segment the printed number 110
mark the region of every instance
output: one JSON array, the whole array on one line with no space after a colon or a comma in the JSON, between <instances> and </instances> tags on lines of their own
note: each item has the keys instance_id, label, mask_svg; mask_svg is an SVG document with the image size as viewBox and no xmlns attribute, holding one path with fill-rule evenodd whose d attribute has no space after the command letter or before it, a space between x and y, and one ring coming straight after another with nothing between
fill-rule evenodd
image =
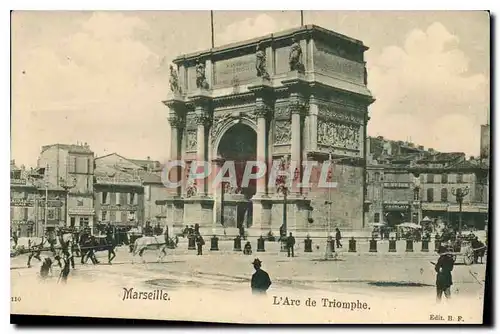
<instances>
[{"instance_id":1,"label":"printed number 110","mask_svg":"<svg viewBox=\"0 0 500 334\"><path fill-rule=\"evenodd\" d=\"M11 297L11 302L20 302L21 301L21 297Z\"/></svg>"}]
</instances>

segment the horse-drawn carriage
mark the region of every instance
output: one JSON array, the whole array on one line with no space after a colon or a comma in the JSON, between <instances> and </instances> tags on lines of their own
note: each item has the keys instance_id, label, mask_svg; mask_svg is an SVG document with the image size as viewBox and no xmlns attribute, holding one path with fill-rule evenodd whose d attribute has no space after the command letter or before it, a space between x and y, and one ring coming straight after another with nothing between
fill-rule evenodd
<instances>
[{"instance_id":1,"label":"horse-drawn carriage","mask_svg":"<svg viewBox=\"0 0 500 334\"><path fill-rule=\"evenodd\" d=\"M466 265L471 265L477 262L478 258L481 258L481 264L486 252L486 247L482 242L477 243L473 240L468 239L464 239L453 244L448 244L449 249L452 251L448 252L452 255L455 262L457 261L457 258L463 258L463 263Z\"/></svg>"}]
</instances>

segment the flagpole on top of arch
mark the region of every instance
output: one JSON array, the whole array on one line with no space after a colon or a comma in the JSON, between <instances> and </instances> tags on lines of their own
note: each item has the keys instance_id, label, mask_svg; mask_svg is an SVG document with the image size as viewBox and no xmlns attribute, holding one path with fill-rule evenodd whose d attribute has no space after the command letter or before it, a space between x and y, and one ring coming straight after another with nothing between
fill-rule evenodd
<instances>
[{"instance_id":1,"label":"flagpole on top of arch","mask_svg":"<svg viewBox=\"0 0 500 334\"><path fill-rule=\"evenodd\" d=\"M305 26L304 25L304 15L303 10L300 10L300 17L301 27Z\"/></svg>"},{"instance_id":2,"label":"flagpole on top of arch","mask_svg":"<svg viewBox=\"0 0 500 334\"><path fill-rule=\"evenodd\" d=\"M211 47L213 50L214 46L214 15L213 10L210 11L211 21Z\"/></svg>"}]
</instances>

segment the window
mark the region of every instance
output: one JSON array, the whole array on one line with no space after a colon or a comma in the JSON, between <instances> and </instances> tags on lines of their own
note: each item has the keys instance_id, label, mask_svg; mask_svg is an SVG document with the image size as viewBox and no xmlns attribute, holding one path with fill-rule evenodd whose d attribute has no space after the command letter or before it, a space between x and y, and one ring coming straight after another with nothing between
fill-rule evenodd
<instances>
[{"instance_id":1,"label":"window","mask_svg":"<svg viewBox=\"0 0 500 334\"><path fill-rule=\"evenodd\" d=\"M434 183L434 174L427 174L427 183Z\"/></svg>"},{"instance_id":2,"label":"window","mask_svg":"<svg viewBox=\"0 0 500 334\"><path fill-rule=\"evenodd\" d=\"M120 204L127 204L127 198L128 200L127 196L128 197L127 195L129 194L125 193L120 193Z\"/></svg>"},{"instance_id":3,"label":"window","mask_svg":"<svg viewBox=\"0 0 500 334\"><path fill-rule=\"evenodd\" d=\"M76 167L77 161L76 156L70 156L69 159L69 172L72 173L76 173Z\"/></svg>"},{"instance_id":4,"label":"window","mask_svg":"<svg viewBox=\"0 0 500 334\"><path fill-rule=\"evenodd\" d=\"M441 182L444 183L448 183L448 175L446 174L442 174L441 178Z\"/></svg>"},{"instance_id":5,"label":"window","mask_svg":"<svg viewBox=\"0 0 500 334\"><path fill-rule=\"evenodd\" d=\"M23 208L23 220L28 220L28 208Z\"/></svg>"},{"instance_id":6,"label":"window","mask_svg":"<svg viewBox=\"0 0 500 334\"><path fill-rule=\"evenodd\" d=\"M441 202L447 202L448 200L448 190L445 188L444 187L441 191Z\"/></svg>"},{"instance_id":7,"label":"window","mask_svg":"<svg viewBox=\"0 0 500 334\"><path fill-rule=\"evenodd\" d=\"M115 222L116 220L116 211L110 211L109 215L109 219L111 222Z\"/></svg>"},{"instance_id":8,"label":"window","mask_svg":"<svg viewBox=\"0 0 500 334\"><path fill-rule=\"evenodd\" d=\"M129 200L129 204L133 205L135 201L134 202L135 197L135 193L130 193Z\"/></svg>"},{"instance_id":9,"label":"window","mask_svg":"<svg viewBox=\"0 0 500 334\"><path fill-rule=\"evenodd\" d=\"M366 173L366 183L369 183L370 181L370 177L369 173ZM148 199L149 201L149 198Z\"/></svg>"},{"instance_id":10,"label":"window","mask_svg":"<svg viewBox=\"0 0 500 334\"><path fill-rule=\"evenodd\" d=\"M11 220L14 220L14 209L12 206L10 209L10 214Z\"/></svg>"},{"instance_id":11,"label":"window","mask_svg":"<svg viewBox=\"0 0 500 334\"><path fill-rule=\"evenodd\" d=\"M71 217L70 220L70 226L73 227L75 226L75 217Z\"/></svg>"},{"instance_id":12,"label":"window","mask_svg":"<svg viewBox=\"0 0 500 334\"><path fill-rule=\"evenodd\" d=\"M380 174L379 172L375 172L374 175L374 180L376 181L380 181Z\"/></svg>"},{"instance_id":13,"label":"window","mask_svg":"<svg viewBox=\"0 0 500 334\"><path fill-rule=\"evenodd\" d=\"M375 213L374 216L374 222L377 223L380 221L380 213Z\"/></svg>"},{"instance_id":14,"label":"window","mask_svg":"<svg viewBox=\"0 0 500 334\"><path fill-rule=\"evenodd\" d=\"M420 199L420 190L418 187L414 189L414 201L419 201Z\"/></svg>"},{"instance_id":15,"label":"window","mask_svg":"<svg viewBox=\"0 0 500 334\"><path fill-rule=\"evenodd\" d=\"M432 188L428 189L427 190L427 202L433 202L434 200L434 192Z\"/></svg>"},{"instance_id":16,"label":"window","mask_svg":"<svg viewBox=\"0 0 500 334\"><path fill-rule=\"evenodd\" d=\"M101 215L102 217L101 216L101 221L106 221L107 219L107 211L102 211Z\"/></svg>"},{"instance_id":17,"label":"window","mask_svg":"<svg viewBox=\"0 0 500 334\"><path fill-rule=\"evenodd\" d=\"M457 183L463 183L463 174L461 173L459 174L457 174Z\"/></svg>"},{"instance_id":18,"label":"window","mask_svg":"<svg viewBox=\"0 0 500 334\"><path fill-rule=\"evenodd\" d=\"M82 226L87 227L89 224L89 218L87 217L80 217L80 226Z\"/></svg>"},{"instance_id":19,"label":"window","mask_svg":"<svg viewBox=\"0 0 500 334\"><path fill-rule=\"evenodd\" d=\"M102 202L100 203L104 204L108 204L108 193L106 192L102 192Z\"/></svg>"},{"instance_id":20,"label":"window","mask_svg":"<svg viewBox=\"0 0 500 334\"><path fill-rule=\"evenodd\" d=\"M116 193L116 202L117 206L119 204L121 204L121 195L120 193Z\"/></svg>"}]
</instances>

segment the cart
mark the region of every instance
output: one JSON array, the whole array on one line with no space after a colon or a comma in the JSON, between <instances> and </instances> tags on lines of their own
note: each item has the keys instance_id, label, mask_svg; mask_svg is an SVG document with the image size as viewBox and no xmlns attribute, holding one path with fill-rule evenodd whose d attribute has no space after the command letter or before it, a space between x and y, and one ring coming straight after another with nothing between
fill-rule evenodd
<instances>
[{"instance_id":1,"label":"cart","mask_svg":"<svg viewBox=\"0 0 500 334\"><path fill-rule=\"evenodd\" d=\"M457 257L463 257L463 263L466 265L472 265L474 262L474 253L481 250L486 248L486 246L482 246L478 248L474 249L471 244L471 242L467 240L463 240L462 243L461 251L459 252L450 252L450 253L453 257L453 258L456 263Z\"/></svg>"}]
</instances>

